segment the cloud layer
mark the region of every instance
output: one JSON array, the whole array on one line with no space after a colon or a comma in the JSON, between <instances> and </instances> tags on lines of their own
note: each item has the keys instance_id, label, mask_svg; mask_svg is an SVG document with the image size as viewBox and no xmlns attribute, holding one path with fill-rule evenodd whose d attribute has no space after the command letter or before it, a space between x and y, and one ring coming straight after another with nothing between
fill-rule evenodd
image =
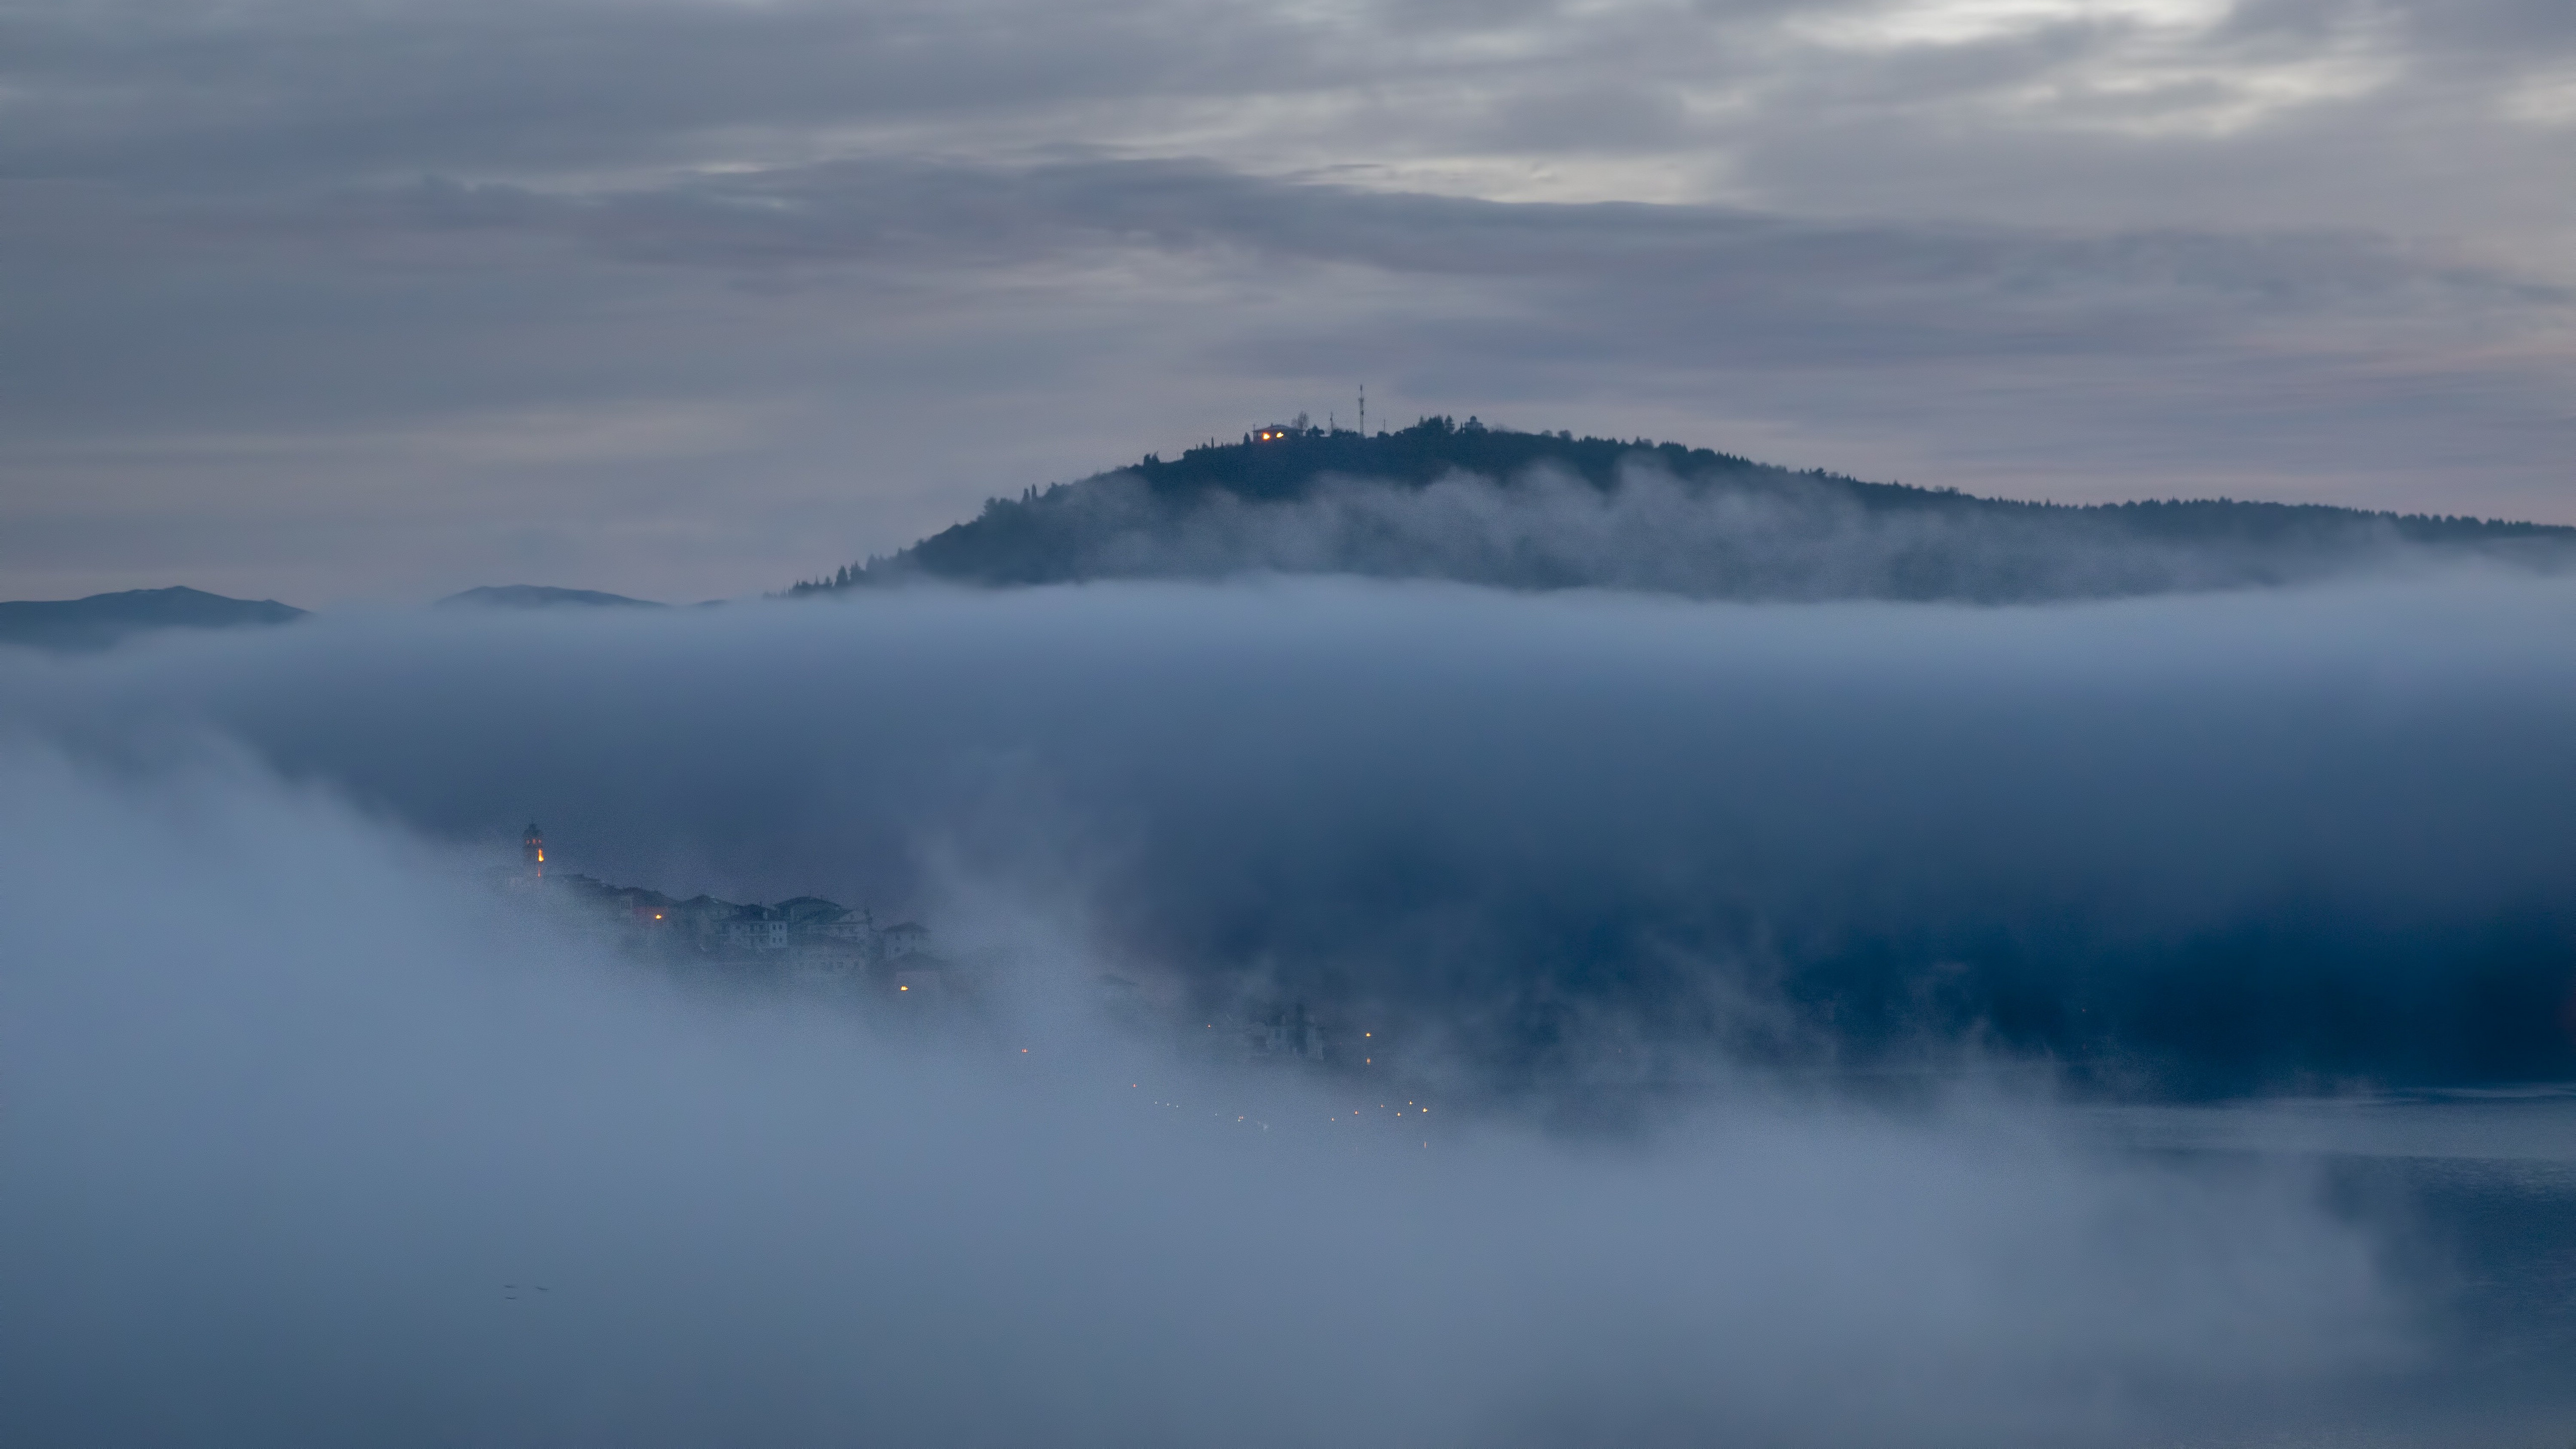
<instances>
[{"instance_id":1,"label":"cloud layer","mask_svg":"<svg viewBox=\"0 0 2576 1449\"><path fill-rule=\"evenodd\" d=\"M1058 1010L951 1037L874 1030L846 1001L682 991L501 908L446 856L244 768L201 765L123 780L10 746L0 791L45 833L13 835L1 894L9 1122L0 1139L0 1420L19 1443L707 1443L873 1442L1139 1444L1691 1443L1717 1433L1819 1447L1894 1434L1923 1445L2120 1443L2157 1428L2274 1422L2374 1373L2407 1373L2436 1343L2367 1229L2327 1213L2303 1171L2198 1169L2121 1156L2041 1108L1995 1099L1902 1114L1757 1097L1671 1123L1649 1143L1551 1142L1499 1123L1407 1126L1351 1107L1366 1084L1208 1070ZM155 909L121 909L145 881Z\"/></svg>"},{"instance_id":2,"label":"cloud layer","mask_svg":"<svg viewBox=\"0 0 2576 1449\"><path fill-rule=\"evenodd\" d=\"M1023 1442L1938 1445L2326 1442L2523 1444L2564 1420L2564 1096L2433 1118L2363 1105L2119 1106L2177 1088L2563 1075L2569 1063L2566 731L2576 715L2566 580L2461 575L2052 609L1743 605L1339 582L871 594L841 603L587 613L424 611L145 640L93 657L0 657L0 796L22 828L0 852L0 1415L12 1442ZM765 900L809 890L927 917L986 994L944 1027L892 1023L834 987L710 977L605 953L483 877L533 814L567 866L628 883ZM1301 1001L1364 1054L1312 1070L1208 1061L1183 1014ZM1096 978L1136 978L1159 1010L1102 1016Z\"/></svg>"},{"instance_id":3,"label":"cloud layer","mask_svg":"<svg viewBox=\"0 0 2576 1449\"><path fill-rule=\"evenodd\" d=\"M2567 1071L2576 969L2562 859L2572 779L2555 743L2576 712L2562 579L2468 575L2050 609L1734 605L1341 582L871 594L851 601L612 618L381 617L144 648L81 667L22 661L30 719L85 748L134 753L169 729L210 728L433 834L497 840L533 814L581 868L623 883L757 900L808 892L920 911L958 890L1053 903L1101 958L1213 1010L1297 998L1490 1083L1687 1074L1712 1049L1782 1063L1935 1061L1974 1043L2057 1059L2107 1084L2206 1090L2300 1081L2534 1078Z\"/></svg>"}]
</instances>

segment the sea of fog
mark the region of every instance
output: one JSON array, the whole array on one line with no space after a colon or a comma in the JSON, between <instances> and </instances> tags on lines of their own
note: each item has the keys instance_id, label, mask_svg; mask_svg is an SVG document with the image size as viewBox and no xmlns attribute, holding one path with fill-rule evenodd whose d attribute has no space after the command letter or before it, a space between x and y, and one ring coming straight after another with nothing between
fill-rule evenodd
<instances>
[{"instance_id":1,"label":"sea of fog","mask_svg":"<svg viewBox=\"0 0 2576 1449\"><path fill-rule=\"evenodd\" d=\"M1729 604L1330 581L943 592L651 613L348 615L255 633L161 636L92 658L0 657L0 1428L8 1444L330 1444L2564 1446L2576 1429L2576 1119L2576 954L2576 582L2447 573L2302 589L2037 608ZM531 818L566 868L669 892L765 901L808 892L926 921L982 988L947 1013L899 1015L845 983L718 976L631 957L492 883ZM1385 1062L1240 1060L1199 1048L1187 1024L1293 1000Z\"/></svg>"}]
</instances>

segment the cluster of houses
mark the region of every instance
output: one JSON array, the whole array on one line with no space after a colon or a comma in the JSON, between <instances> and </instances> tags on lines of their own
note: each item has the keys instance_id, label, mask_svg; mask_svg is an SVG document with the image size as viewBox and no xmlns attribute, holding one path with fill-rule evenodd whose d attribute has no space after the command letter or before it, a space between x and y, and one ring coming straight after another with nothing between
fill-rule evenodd
<instances>
[{"instance_id":1,"label":"cluster of houses","mask_svg":"<svg viewBox=\"0 0 2576 1449\"><path fill-rule=\"evenodd\" d=\"M714 963L783 968L865 978L898 993L941 994L945 981L944 963L930 953L928 929L910 920L880 926L870 912L808 895L770 905L733 903L704 894L681 900L646 888L611 885L586 875L548 872L542 831L531 823L522 841L522 870L513 882L521 888L544 888L549 898L573 906L577 926L620 942L702 957Z\"/></svg>"},{"instance_id":2,"label":"cluster of houses","mask_svg":"<svg viewBox=\"0 0 2576 1449\"><path fill-rule=\"evenodd\" d=\"M576 931L602 943L712 966L841 976L911 1001L938 1000L958 989L947 963L931 952L929 930L912 920L880 925L869 911L806 895L767 905L729 902L704 894L682 900L647 888L613 885L587 875L550 869L542 831L532 823L523 835L521 869L506 878L510 889L534 893ZM1191 1017L1190 1038L1220 1059L1281 1060L1319 1064L1358 1057L1361 1065L1376 1065L1350 1033L1335 1033L1301 1004L1271 1002L1221 1017ZM1096 982L1102 1006L1139 1024L1165 1014L1135 980L1107 974Z\"/></svg>"}]
</instances>

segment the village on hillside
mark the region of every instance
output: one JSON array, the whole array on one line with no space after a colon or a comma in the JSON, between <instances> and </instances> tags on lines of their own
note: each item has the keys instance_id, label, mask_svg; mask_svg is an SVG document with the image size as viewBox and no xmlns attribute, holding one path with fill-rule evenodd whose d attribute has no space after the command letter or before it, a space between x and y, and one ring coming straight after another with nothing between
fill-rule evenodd
<instances>
[{"instance_id":1,"label":"village on hillside","mask_svg":"<svg viewBox=\"0 0 2576 1449\"><path fill-rule=\"evenodd\" d=\"M512 890L543 891L545 900L565 906L574 929L605 943L699 960L711 965L777 969L847 977L894 993L926 998L944 996L952 987L950 964L929 952L929 930L912 920L880 925L868 910L850 908L820 897L802 896L768 905L729 902L704 894L682 900L647 888L613 885L584 874L550 871L542 829L532 822L523 834L520 869L507 880Z\"/></svg>"},{"instance_id":2,"label":"village on hillside","mask_svg":"<svg viewBox=\"0 0 2576 1449\"><path fill-rule=\"evenodd\" d=\"M871 912L808 895L769 905L734 903L703 894L685 899L550 868L542 829L532 822L522 836L520 866L504 883L561 909L572 930L604 945L712 967L843 979L908 1002L930 1003L975 994L956 964L930 951L931 932L915 921L879 925ZM1136 980L1107 973L1093 982L1095 1000L1113 1017L1136 1025L1169 1016L1195 1050L1216 1058L1377 1066L1370 1033L1331 1028L1302 1002L1260 1001L1205 1018L1154 1004Z\"/></svg>"}]
</instances>

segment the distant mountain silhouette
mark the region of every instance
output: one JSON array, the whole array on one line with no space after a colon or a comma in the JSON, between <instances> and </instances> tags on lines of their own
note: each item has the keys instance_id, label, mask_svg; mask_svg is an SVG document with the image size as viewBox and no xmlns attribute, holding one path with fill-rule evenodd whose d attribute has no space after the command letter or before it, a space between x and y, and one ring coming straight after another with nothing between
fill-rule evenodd
<instances>
[{"instance_id":1,"label":"distant mountain silhouette","mask_svg":"<svg viewBox=\"0 0 2576 1449\"><path fill-rule=\"evenodd\" d=\"M1008 586L1118 577L1216 577L1254 571L1438 578L1518 588L1606 587L1754 599L1886 598L2003 601L2115 596L2293 582L2422 559L2485 559L2544 569L2576 568L2576 528L2221 499L2076 506L2003 500L1779 467L1680 444L1508 431L1432 417L1400 431L1371 434L1291 425L1058 485L988 502L979 518L790 591L808 594L918 578Z\"/></svg>"},{"instance_id":2,"label":"distant mountain silhouette","mask_svg":"<svg viewBox=\"0 0 2576 1449\"><path fill-rule=\"evenodd\" d=\"M666 607L660 603L596 591L525 585L477 587L437 600L437 607L474 607L528 609L567 607Z\"/></svg>"},{"instance_id":3,"label":"distant mountain silhouette","mask_svg":"<svg viewBox=\"0 0 2576 1449\"><path fill-rule=\"evenodd\" d=\"M59 650L102 650L134 634L167 629L212 629L285 623L304 616L305 611L270 600L240 600L185 587L105 593L75 600L0 602L0 642Z\"/></svg>"}]
</instances>

